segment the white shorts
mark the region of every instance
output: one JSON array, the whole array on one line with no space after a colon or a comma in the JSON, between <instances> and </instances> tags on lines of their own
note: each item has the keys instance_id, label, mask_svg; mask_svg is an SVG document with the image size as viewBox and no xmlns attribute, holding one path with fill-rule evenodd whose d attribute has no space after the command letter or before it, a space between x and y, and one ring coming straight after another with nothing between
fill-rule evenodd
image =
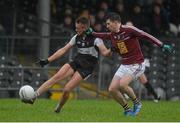
<instances>
[{"instance_id":1,"label":"white shorts","mask_svg":"<svg viewBox=\"0 0 180 123\"><path fill-rule=\"evenodd\" d=\"M132 79L137 79L140 75L144 73L145 69L145 64L143 63L139 64L135 64L127 65L120 65L120 66L117 71L116 70L115 76L119 76L121 79L124 75L128 75L127 74L132 76L134 78Z\"/></svg>"}]
</instances>

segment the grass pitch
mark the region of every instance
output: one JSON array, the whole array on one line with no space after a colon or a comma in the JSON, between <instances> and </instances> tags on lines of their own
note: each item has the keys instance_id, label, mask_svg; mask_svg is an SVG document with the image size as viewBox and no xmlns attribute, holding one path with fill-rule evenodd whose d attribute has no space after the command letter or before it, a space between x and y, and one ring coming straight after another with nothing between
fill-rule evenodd
<instances>
[{"instance_id":1,"label":"grass pitch","mask_svg":"<svg viewBox=\"0 0 180 123\"><path fill-rule=\"evenodd\" d=\"M14 121L18 122L25 121L36 121L49 122L53 121L64 122L68 121L71 122L113 122L121 122L126 121L131 122L148 121L152 122L157 121L168 122L173 121L180 121L180 101L173 102L167 101L160 101L159 103L155 103L151 101L143 101L143 106L141 111L139 115L135 117L126 117L123 115L123 111L122 109L115 101L111 100L69 100L65 105L61 113L58 114L54 113L54 106L55 108L57 102L52 100L45 99L41 99L37 100L36 101L34 105L23 104L19 99L0 99L0 120L1 122Z\"/></svg>"}]
</instances>

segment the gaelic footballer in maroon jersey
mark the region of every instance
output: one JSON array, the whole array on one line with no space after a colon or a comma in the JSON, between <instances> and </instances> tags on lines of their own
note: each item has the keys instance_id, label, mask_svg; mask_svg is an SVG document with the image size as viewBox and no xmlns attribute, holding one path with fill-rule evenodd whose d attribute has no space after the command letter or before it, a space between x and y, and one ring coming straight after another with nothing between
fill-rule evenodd
<instances>
[{"instance_id":1,"label":"gaelic footballer in maroon jersey","mask_svg":"<svg viewBox=\"0 0 180 123\"><path fill-rule=\"evenodd\" d=\"M115 13L112 13L107 17L106 24L107 27L110 32L106 33L97 33L90 29L86 31L86 35L91 34L96 37L100 37L99 38L111 40L112 44L112 45L120 55L122 58L122 63L116 72L108 89L113 98L123 107L125 116L135 116L140 112L142 105L140 101L137 98L133 90L129 85L132 80L140 79L142 82L142 80L147 82L146 77L144 74L145 69L144 58L140 47L139 40L139 39L143 38L148 40L153 43L159 46L165 51L171 52L173 48L168 45L164 44L154 37L147 33L134 27L130 26L121 25L121 20L119 15ZM126 93L132 100L134 104L132 110L129 106L128 103L124 97L123 98L123 93Z\"/></svg>"},{"instance_id":2,"label":"gaelic footballer in maroon jersey","mask_svg":"<svg viewBox=\"0 0 180 123\"><path fill-rule=\"evenodd\" d=\"M92 34L97 37L101 37L103 39L108 39L112 41L112 43L113 47L117 49L118 53L121 55L122 59L122 64L127 64L125 65L132 64L141 63L145 60L144 59L140 46L139 41L140 38L148 39L147 40L161 47L162 46L162 42L159 41L159 40L145 32L136 28L131 26L121 25L119 30L118 32L104 33L99 33L93 32ZM107 20L107 28L109 23Z\"/></svg>"}]
</instances>

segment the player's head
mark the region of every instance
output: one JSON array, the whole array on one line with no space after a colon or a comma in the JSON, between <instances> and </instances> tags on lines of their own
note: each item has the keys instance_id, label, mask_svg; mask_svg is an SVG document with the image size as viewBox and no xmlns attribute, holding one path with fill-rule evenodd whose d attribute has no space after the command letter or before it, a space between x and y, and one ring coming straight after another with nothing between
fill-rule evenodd
<instances>
[{"instance_id":1,"label":"player's head","mask_svg":"<svg viewBox=\"0 0 180 123\"><path fill-rule=\"evenodd\" d=\"M77 34L80 35L82 34L89 28L90 24L89 20L85 17L79 17L76 21L75 25Z\"/></svg>"},{"instance_id":2,"label":"player's head","mask_svg":"<svg viewBox=\"0 0 180 123\"><path fill-rule=\"evenodd\" d=\"M109 13L106 17L106 26L108 29L109 30L112 32L118 32L121 25L121 19L119 15L115 13Z\"/></svg>"}]
</instances>

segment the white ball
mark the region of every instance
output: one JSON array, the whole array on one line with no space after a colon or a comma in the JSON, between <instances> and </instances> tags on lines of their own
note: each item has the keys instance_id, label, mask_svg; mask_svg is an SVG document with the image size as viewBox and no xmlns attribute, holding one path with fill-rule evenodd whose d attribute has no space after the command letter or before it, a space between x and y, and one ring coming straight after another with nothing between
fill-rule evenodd
<instances>
[{"instance_id":1,"label":"white ball","mask_svg":"<svg viewBox=\"0 0 180 123\"><path fill-rule=\"evenodd\" d=\"M35 93L33 88L32 87L28 85L25 85L21 87L19 91L19 95L21 99L28 99L26 100L34 98L34 93Z\"/></svg>"}]
</instances>

